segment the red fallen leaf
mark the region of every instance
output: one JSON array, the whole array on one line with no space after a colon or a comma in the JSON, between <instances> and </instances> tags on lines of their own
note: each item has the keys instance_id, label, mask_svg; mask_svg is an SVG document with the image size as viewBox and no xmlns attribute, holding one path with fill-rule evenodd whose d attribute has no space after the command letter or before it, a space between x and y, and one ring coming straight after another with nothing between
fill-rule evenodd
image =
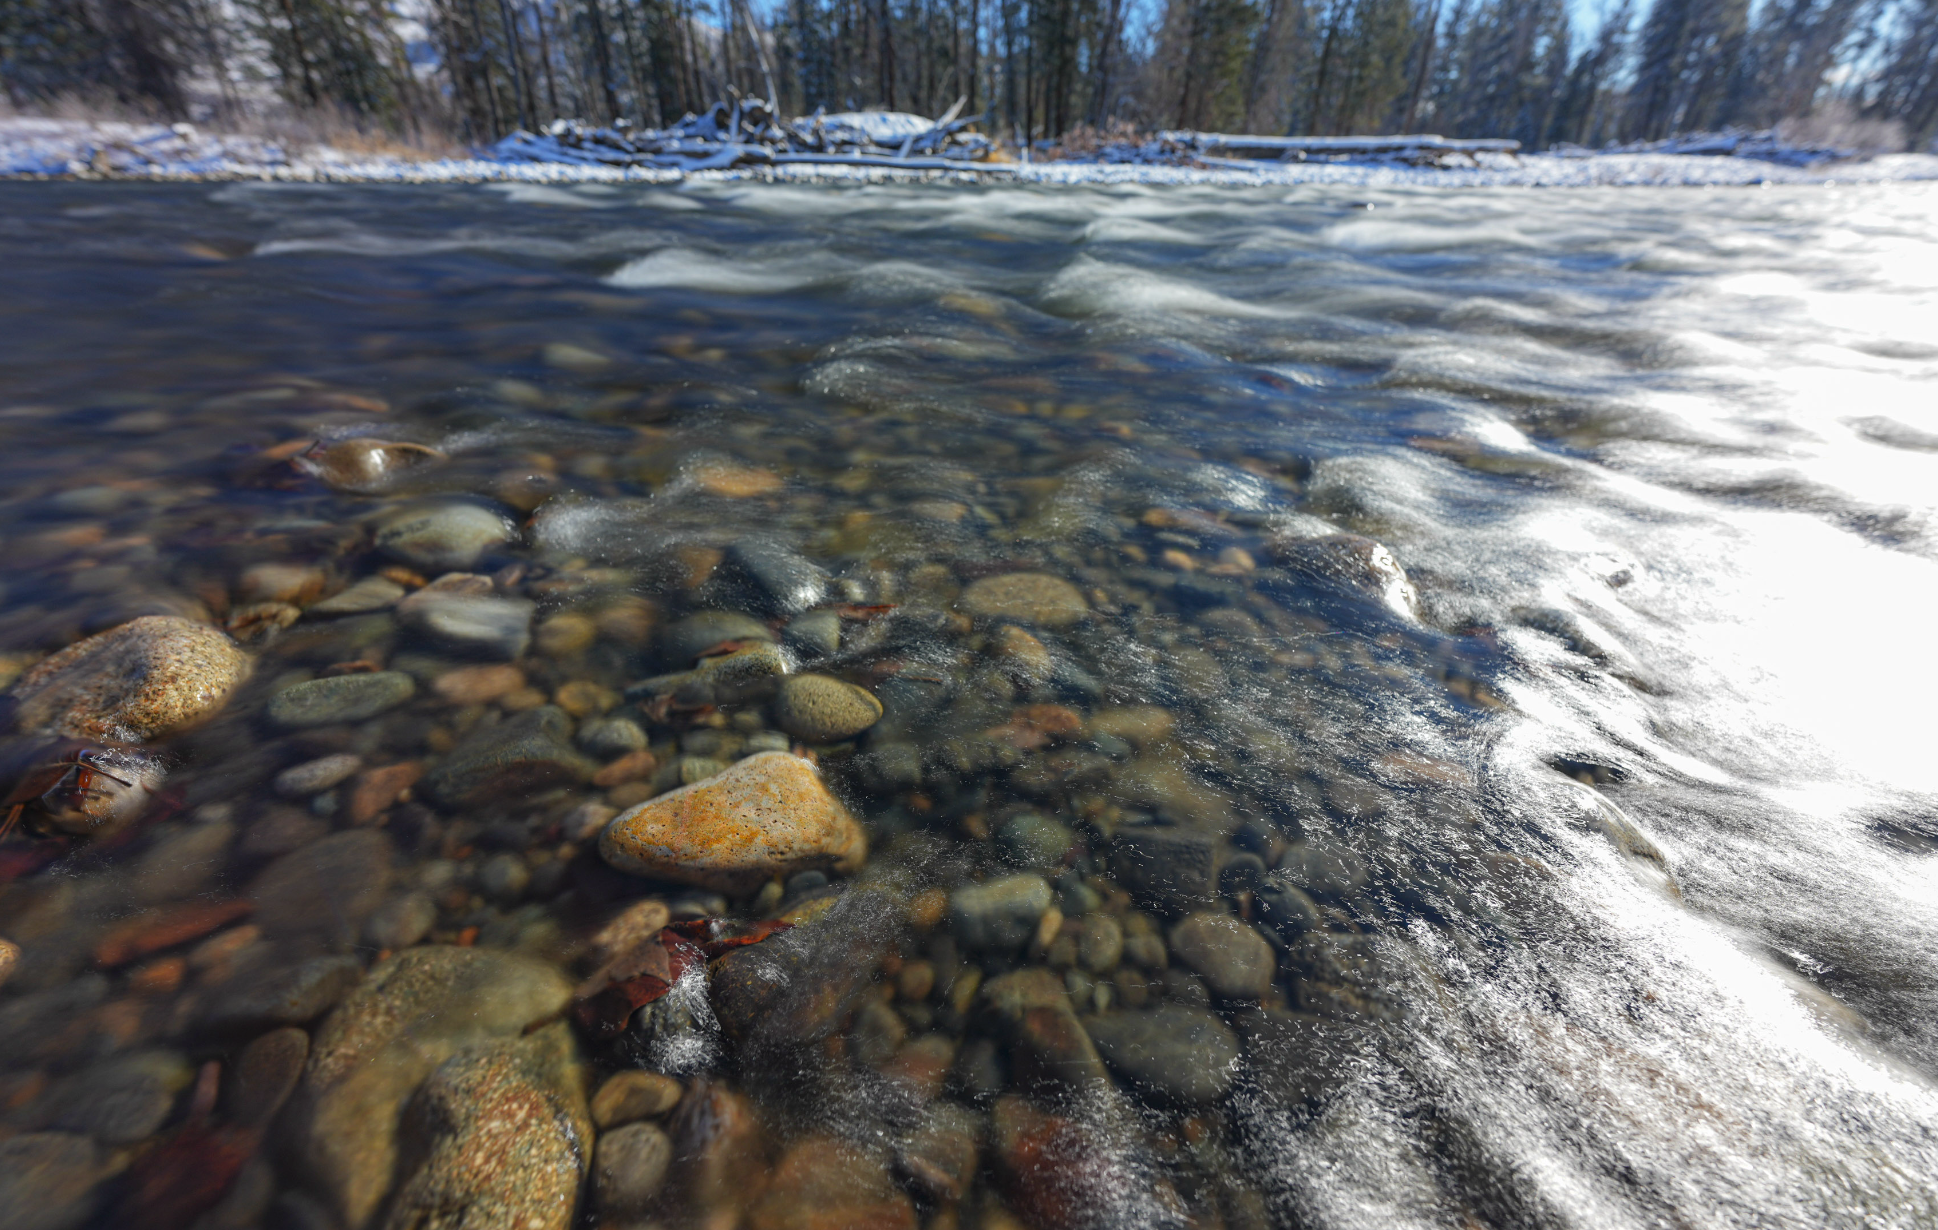
<instances>
[{"instance_id":1,"label":"red fallen leaf","mask_svg":"<svg viewBox=\"0 0 1938 1230\"><path fill-rule=\"evenodd\" d=\"M190 1122L161 1144L139 1156L130 1167L118 1208L106 1224L149 1227L153 1230L183 1230L227 1195L240 1171L257 1150L261 1134L257 1130L228 1125L212 1127L204 1122Z\"/></svg>"},{"instance_id":2,"label":"red fallen leaf","mask_svg":"<svg viewBox=\"0 0 1938 1230\"><path fill-rule=\"evenodd\" d=\"M898 604L838 604L833 608L839 618L852 621L863 622L875 619L896 609Z\"/></svg>"},{"instance_id":3,"label":"red fallen leaf","mask_svg":"<svg viewBox=\"0 0 1938 1230\"><path fill-rule=\"evenodd\" d=\"M573 1013L583 1029L596 1040L605 1040L621 1034L634 1012L662 997L688 973L731 949L762 941L792 925L771 919L747 924L724 919L708 918L672 924L615 958L579 986Z\"/></svg>"}]
</instances>

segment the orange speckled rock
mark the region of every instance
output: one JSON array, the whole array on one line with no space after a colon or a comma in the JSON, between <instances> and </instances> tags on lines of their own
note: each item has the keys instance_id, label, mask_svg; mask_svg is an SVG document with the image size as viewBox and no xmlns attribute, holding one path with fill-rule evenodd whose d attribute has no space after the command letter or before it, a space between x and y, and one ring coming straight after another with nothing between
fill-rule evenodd
<instances>
[{"instance_id":1,"label":"orange speckled rock","mask_svg":"<svg viewBox=\"0 0 1938 1230\"><path fill-rule=\"evenodd\" d=\"M768 752L749 757L715 776L642 803L614 819L600 838L600 853L609 864L623 871L684 882L725 892L745 891L772 877L811 869L858 870L866 859L866 834L839 800L826 789L813 765L786 752Z\"/></svg>"},{"instance_id":2,"label":"orange speckled rock","mask_svg":"<svg viewBox=\"0 0 1938 1230\"><path fill-rule=\"evenodd\" d=\"M56 733L79 738L137 744L191 727L213 716L251 672L252 660L229 636L214 628L173 616L145 616L77 643L47 658L22 677L14 689L16 729L25 733Z\"/></svg>"}]
</instances>

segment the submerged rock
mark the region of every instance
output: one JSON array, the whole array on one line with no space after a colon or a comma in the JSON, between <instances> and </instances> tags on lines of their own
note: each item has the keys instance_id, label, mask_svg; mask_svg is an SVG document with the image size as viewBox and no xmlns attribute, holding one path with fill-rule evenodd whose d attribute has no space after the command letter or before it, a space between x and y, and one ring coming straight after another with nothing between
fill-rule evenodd
<instances>
[{"instance_id":1,"label":"submerged rock","mask_svg":"<svg viewBox=\"0 0 1938 1230\"><path fill-rule=\"evenodd\" d=\"M434 799L449 807L471 806L495 800L521 797L559 786L590 780L598 766L574 749L568 740L572 724L562 709L545 704L490 726L479 726L440 761L428 776L427 785Z\"/></svg>"},{"instance_id":2,"label":"submerged rock","mask_svg":"<svg viewBox=\"0 0 1938 1230\"><path fill-rule=\"evenodd\" d=\"M105 1181L117 1169L89 1137L72 1132L42 1131L17 1135L0 1142L0 1226L8 1230L74 1230L88 1221L99 1203Z\"/></svg>"},{"instance_id":3,"label":"submerged rock","mask_svg":"<svg viewBox=\"0 0 1938 1230\"><path fill-rule=\"evenodd\" d=\"M1042 573L1008 573L977 580L966 588L957 602L958 609L972 616L994 619L1005 618L1056 629L1070 627L1089 615L1089 606L1081 591L1068 580Z\"/></svg>"},{"instance_id":4,"label":"submerged rock","mask_svg":"<svg viewBox=\"0 0 1938 1230\"><path fill-rule=\"evenodd\" d=\"M1134 1124L1048 1114L1017 1095L999 1098L992 1113L990 1137L998 1174L1006 1200L1035 1230L1113 1230L1132 1226L1145 1230L1182 1230L1191 1223L1177 1194L1136 1140Z\"/></svg>"},{"instance_id":5,"label":"submerged rock","mask_svg":"<svg viewBox=\"0 0 1938 1230\"><path fill-rule=\"evenodd\" d=\"M445 453L421 444L360 437L329 442L321 441L292 460L297 469L318 478L334 489L368 495L386 489L407 472L446 459Z\"/></svg>"},{"instance_id":6,"label":"submerged rock","mask_svg":"<svg viewBox=\"0 0 1938 1230\"><path fill-rule=\"evenodd\" d=\"M1085 1028L1073 1010L1064 981L1046 967L1033 966L994 978L981 991L989 1016L1010 1042L1013 1071L1024 1087L1083 1087L1098 1084L1107 1079L1103 1063Z\"/></svg>"},{"instance_id":7,"label":"submerged rock","mask_svg":"<svg viewBox=\"0 0 1938 1230\"><path fill-rule=\"evenodd\" d=\"M399 1159L399 1123L406 1102L429 1073L461 1050L521 1036L528 1026L562 1012L571 998L571 985L556 969L526 958L490 950L432 946L410 949L381 963L317 1031L303 1081L287 1112L293 1163L305 1184L322 1197L341 1223L353 1230L369 1225L386 1195Z\"/></svg>"},{"instance_id":8,"label":"submerged rock","mask_svg":"<svg viewBox=\"0 0 1938 1230\"><path fill-rule=\"evenodd\" d=\"M852 737L874 725L882 717L883 707L873 695L861 687L830 676L810 674L795 676L783 682L774 703L774 717L783 730L811 743L830 743Z\"/></svg>"},{"instance_id":9,"label":"submerged rock","mask_svg":"<svg viewBox=\"0 0 1938 1230\"><path fill-rule=\"evenodd\" d=\"M1191 915L1171 931L1169 949L1172 955L1203 978L1214 995L1232 999L1257 999L1269 993L1277 963L1275 950L1258 931L1232 915L1209 911Z\"/></svg>"},{"instance_id":10,"label":"submerged rock","mask_svg":"<svg viewBox=\"0 0 1938 1230\"><path fill-rule=\"evenodd\" d=\"M1296 574L1335 586L1379 603L1405 619L1420 618L1419 594L1388 547L1376 541L1356 534L1341 533L1312 537L1284 536L1266 543L1267 555Z\"/></svg>"},{"instance_id":11,"label":"submerged rock","mask_svg":"<svg viewBox=\"0 0 1938 1230\"><path fill-rule=\"evenodd\" d=\"M309 607L305 614L312 616L331 616L367 614L388 609L398 604L408 593L403 586L388 578L380 576L371 576L358 581L342 591Z\"/></svg>"},{"instance_id":12,"label":"submerged rock","mask_svg":"<svg viewBox=\"0 0 1938 1230\"><path fill-rule=\"evenodd\" d=\"M272 695L266 711L271 722L283 727L296 728L364 721L409 701L417 693L414 679L399 670L328 677L291 685Z\"/></svg>"},{"instance_id":13,"label":"submerged rock","mask_svg":"<svg viewBox=\"0 0 1938 1230\"><path fill-rule=\"evenodd\" d=\"M433 573L470 569L483 555L511 541L515 531L507 518L480 505L458 502L440 502L427 505L415 505L394 510L378 521L374 541L379 550L406 564Z\"/></svg>"},{"instance_id":14,"label":"submerged rock","mask_svg":"<svg viewBox=\"0 0 1938 1230\"><path fill-rule=\"evenodd\" d=\"M605 861L619 870L731 892L745 891L770 878L811 869L830 869L850 874L861 867L867 854L867 836L842 803L829 792L812 764L781 751L750 756L715 776L648 801L620 815L604 830L599 849Z\"/></svg>"},{"instance_id":15,"label":"submerged rock","mask_svg":"<svg viewBox=\"0 0 1938 1230\"><path fill-rule=\"evenodd\" d=\"M345 951L355 943L364 924L384 902L390 883L393 848L389 839L380 829L353 829L334 833L287 853L264 869L251 885L248 894L255 904L254 922L273 937L298 943L312 950Z\"/></svg>"},{"instance_id":16,"label":"submerged rock","mask_svg":"<svg viewBox=\"0 0 1938 1230\"><path fill-rule=\"evenodd\" d=\"M467 594L445 595L414 596L406 611L399 611L406 624L451 651L470 656L512 660L523 656L531 641L530 623L537 607L525 599Z\"/></svg>"},{"instance_id":17,"label":"submerged rock","mask_svg":"<svg viewBox=\"0 0 1938 1230\"><path fill-rule=\"evenodd\" d=\"M1111 852L1116 881L1139 899L1169 910L1181 910L1212 902L1218 897L1220 871L1228 850L1216 835L1191 829L1152 825L1120 831Z\"/></svg>"},{"instance_id":18,"label":"submerged rock","mask_svg":"<svg viewBox=\"0 0 1938 1230\"><path fill-rule=\"evenodd\" d=\"M962 887L951 893L949 911L955 936L964 947L974 950L1014 951L1027 943L1055 898L1050 883L1039 874L1021 873Z\"/></svg>"},{"instance_id":19,"label":"submerged rock","mask_svg":"<svg viewBox=\"0 0 1938 1230\"><path fill-rule=\"evenodd\" d=\"M775 935L762 942L734 949L715 962L710 991L713 1010L728 1040L744 1054L769 1057L798 1051L837 1032L874 981L895 940L900 913L884 895L859 889L842 897L815 921Z\"/></svg>"},{"instance_id":20,"label":"submerged rock","mask_svg":"<svg viewBox=\"0 0 1938 1230\"><path fill-rule=\"evenodd\" d=\"M252 661L236 642L221 631L174 616L145 616L67 647L28 670L12 689L15 728L24 733L47 733L107 742L138 743L175 734L211 718L252 671Z\"/></svg>"},{"instance_id":21,"label":"submerged rock","mask_svg":"<svg viewBox=\"0 0 1938 1230\"><path fill-rule=\"evenodd\" d=\"M1149 1010L1118 1012L1086 1020L1085 1025L1093 1041L1111 1067L1140 1089L1175 1103L1197 1104L1215 1101L1229 1091L1239 1054L1238 1039L1212 1011L1167 1002Z\"/></svg>"},{"instance_id":22,"label":"submerged rock","mask_svg":"<svg viewBox=\"0 0 1938 1230\"><path fill-rule=\"evenodd\" d=\"M593 1166L593 1205L600 1216L610 1218L630 1218L646 1212L663 1189L672 1159L672 1143L663 1129L652 1124L634 1122L599 1135Z\"/></svg>"},{"instance_id":23,"label":"submerged rock","mask_svg":"<svg viewBox=\"0 0 1938 1230\"><path fill-rule=\"evenodd\" d=\"M667 626L661 635L662 654L669 665L686 667L706 651L727 642L743 640L774 641L774 635L766 624L748 615L727 611L701 611Z\"/></svg>"},{"instance_id":24,"label":"submerged rock","mask_svg":"<svg viewBox=\"0 0 1938 1230\"><path fill-rule=\"evenodd\" d=\"M413 1098L402 1129L405 1162L421 1159L402 1181L391 1203L385 1224L388 1230L412 1230L431 1225L463 1226L468 1230L567 1230L572 1227L594 1137L586 1105L584 1067L577 1062L570 1027L559 1021L526 1037L464 1050L439 1066Z\"/></svg>"},{"instance_id":25,"label":"submerged rock","mask_svg":"<svg viewBox=\"0 0 1938 1230\"><path fill-rule=\"evenodd\" d=\"M912 1201L894 1182L883 1162L850 1142L826 1136L811 1136L794 1143L779 1160L764 1195L752 1206L747 1221L750 1230L916 1230L918 1222Z\"/></svg>"},{"instance_id":26,"label":"submerged rock","mask_svg":"<svg viewBox=\"0 0 1938 1230\"><path fill-rule=\"evenodd\" d=\"M727 578L743 590L751 604L778 616L792 616L815 607L825 600L831 577L827 571L781 543L766 538L750 537L736 540L726 552Z\"/></svg>"}]
</instances>

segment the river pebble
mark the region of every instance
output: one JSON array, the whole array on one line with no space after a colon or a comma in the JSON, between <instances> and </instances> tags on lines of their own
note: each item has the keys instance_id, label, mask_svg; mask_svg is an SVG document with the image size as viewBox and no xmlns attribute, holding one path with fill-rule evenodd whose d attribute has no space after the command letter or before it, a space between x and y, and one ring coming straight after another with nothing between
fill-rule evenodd
<instances>
[{"instance_id":1,"label":"river pebble","mask_svg":"<svg viewBox=\"0 0 1938 1230\"><path fill-rule=\"evenodd\" d=\"M273 782L273 790L286 798L302 798L331 789L356 774L363 766L362 757L353 754L339 753L304 762L286 769L277 775Z\"/></svg>"},{"instance_id":2,"label":"river pebble","mask_svg":"<svg viewBox=\"0 0 1938 1230\"><path fill-rule=\"evenodd\" d=\"M752 537L737 540L727 548L725 561L733 586L740 591L748 605L778 616L793 616L816 606L825 600L831 579L828 572L785 545L768 538Z\"/></svg>"},{"instance_id":3,"label":"river pebble","mask_svg":"<svg viewBox=\"0 0 1938 1230\"><path fill-rule=\"evenodd\" d=\"M477 728L435 764L426 781L433 797L449 808L471 806L490 801L522 797L560 786L589 780L597 767L569 744L571 719L554 705L542 705L496 724Z\"/></svg>"},{"instance_id":4,"label":"river pebble","mask_svg":"<svg viewBox=\"0 0 1938 1230\"><path fill-rule=\"evenodd\" d=\"M373 540L380 551L412 567L438 573L472 568L483 556L509 543L515 534L509 521L499 514L477 504L452 502L408 507L392 511L378 520Z\"/></svg>"},{"instance_id":5,"label":"river pebble","mask_svg":"<svg viewBox=\"0 0 1938 1230\"><path fill-rule=\"evenodd\" d=\"M1277 963L1276 951L1257 930L1230 914L1207 911L1190 915L1170 932L1169 953L1202 978L1215 996L1232 999L1256 999L1269 994Z\"/></svg>"},{"instance_id":6,"label":"river pebble","mask_svg":"<svg viewBox=\"0 0 1938 1230\"><path fill-rule=\"evenodd\" d=\"M629 1122L613 1131L601 1131L594 1155L592 1205L602 1217L625 1219L647 1212L664 1187L672 1158L672 1142L663 1129L650 1123Z\"/></svg>"},{"instance_id":7,"label":"river pebble","mask_svg":"<svg viewBox=\"0 0 1938 1230\"><path fill-rule=\"evenodd\" d=\"M363 965L355 957L327 956L256 975L244 975L234 980L242 985L224 989L205 1012L203 1028L217 1034L244 1034L282 1026L302 1026L314 1021L343 999L364 977Z\"/></svg>"},{"instance_id":8,"label":"river pebble","mask_svg":"<svg viewBox=\"0 0 1938 1230\"><path fill-rule=\"evenodd\" d=\"M662 654L668 665L675 668L686 668L704 652L726 642L746 640L774 641L774 634L765 623L746 614L728 611L702 611L668 625L662 633Z\"/></svg>"},{"instance_id":9,"label":"river pebble","mask_svg":"<svg viewBox=\"0 0 1938 1230\"><path fill-rule=\"evenodd\" d=\"M841 620L836 611L829 609L807 611L791 620L783 630L783 640L792 648L810 658L825 657L838 652L841 642Z\"/></svg>"},{"instance_id":10,"label":"river pebble","mask_svg":"<svg viewBox=\"0 0 1938 1230\"><path fill-rule=\"evenodd\" d=\"M676 1108L685 1090L679 1081L659 1073L639 1070L627 1070L615 1073L606 1079L592 1099L591 1112L594 1121L602 1131L643 1119L663 1116Z\"/></svg>"},{"instance_id":11,"label":"river pebble","mask_svg":"<svg viewBox=\"0 0 1938 1230\"><path fill-rule=\"evenodd\" d=\"M0 1211L0 1223L8 1230L75 1230L89 1221L106 1190L104 1184L119 1168L87 1135L58 1131L35 1131L0 1140Z\"/></svg>"},{"instance_id":12,"label":"river pebble","mask_svg":"<svg viewBox=\"0 0 1938 1230\"><path fill-rule=\"evenodd\" d=\"M459 655L511 660L521 657L531 643L530 625L536 605L523 599L476 596L452 596L425 603L411 612L405 622L442 647Z\"/></svg>"},{"instance_id":13,"label":"river pebble","mask_svg":"<svg viewBox=\"0 0 1938 1230\"><path fill-rule=\"evenodd\" d=\"M1008 573L976 580L964 590L956 605L965 613L976 617L1011 619L1051 629L1065 629L1088 616L1090 606L1081 591L1067 580L1043 573Z\"/></svg>"},{"instance_id":14,"label":"river pebble","mask_svg":"<svg viewBox=\"0 0 1938 1230\"><path fill-rule=\"evenodd\" d=\"M370 576L356 582L343 590L308 607L305 615L327 617L373 613L394 607L403 599L408 591L395 581L383 576Z\"/></svg>"},{"instance_id":15,"label":"river pebble","mask_svg":"<svg viewBox=\"0 0 1938 1230\"><path fill-rule=\"evenodd\" d=\"M289 729L362 721L406 703L416 694L416 682L407 674L396 670L367 673L353 673L294 684L275 693L268 702L267 714L271 722Z\"/></svg>"},{"instance_id":16,"label":"river pebble","mask_svg":"<svg viewBox=\"0 0 1938 1230\"><path fill-rule=\"evenodd\" d=\"M1111 1013L1086 1020L1087 1031L1109 1065L1138 1088L1177 1104L1201 1104L1216 1101L1230 1089L1239 1054L1238 1039L1213 1012L1169 1002L1149 1009Z\"/></svg>"},{"instance_id":17,"label":"river pebble","mask_svg":"<svg viewBox=\"0 0 1938 1230\"><path fill-rule=\"evenodd\" d=\"M613 820L600 839L600 853L607 863L623 871L733 892L748 890L767 878L816 867L854 873L866 859L867 837L843 804L828 791L816 769L803 759L771 751L746 758L713 777L643 803Z\"/></svg>"},{"instance_id":18,"label":"river pebble","mask_svg":"<svg viewBox=\"0 0 1938 1230\"><path fill-rule=\"evenodd\" d=\"M385 901L370 917L364 926L364 937L367 943L383 952L398 951L418 943L431 929L437 919L437 906L426 893L413 891L398 894Z\"/></svg>"},{"instance_id":19,"label":"river pebble","mask_svg":"<svg viewBox=\"0 0 1938 1230\"><path fill-rule=\"evenodd\" d=\"M1012 951L1023 946L1034 934L1055 897L1050 885L1041 875L1020 873L956 889L950 896L949 913L956 939L966 948L976 950Z\"/></svg>"},{"instance_id":20,"label":"river pebble","mask_svg":"<svg viewBox=\"0 0 1938 1230\"><path fill-rule=\"evenodd\" d=\"M56 733L84 739L136 743L162 738L205 722L219 711L252 670L251 659L232 639L219 630L171 616L145 616L67 647L28 670L13 687L15 729L29 733Z\"/></svg>"},{"instance_id":21,"label":"river pebble","mask_svg":"<svg viewBox=\"0 0 1938 1230\"><path fill-rule=\"evenodd\" d=\"M784 730L810 743L834 742L855 736L876 723L882 715L882 705L871 693L851 683L827 675L795 675L782 683L773 705L776 723Z\"/></svg>"},{"instance_id":22,"label":"river pebble","mask_svg":"<svg viewBox=\"0 0 1938 1230\"><path fill-rule=\"evenodd\" d=\"M51 1127L92 1137L106 1145L129 1145L153 1135L168 1117L179 1094L189 1086L195 1071L183 1054L171 1050L146 1049L109 1058L64 1081L52 1100L57 1109Z\"/></svg>"}]
</instances>

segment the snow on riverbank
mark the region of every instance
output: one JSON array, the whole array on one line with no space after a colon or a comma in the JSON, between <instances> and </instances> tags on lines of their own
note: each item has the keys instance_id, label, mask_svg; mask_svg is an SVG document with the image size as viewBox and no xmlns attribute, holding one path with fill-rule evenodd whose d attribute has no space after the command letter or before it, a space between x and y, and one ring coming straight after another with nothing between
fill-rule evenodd
<instances>
[{"instance_id":1,"label":"snow on riverbank","mask_svg":"<svg viewBox=\"0 0 1938 1230\"><path fill-rule=\"evenodd\" d=\"M418 160L348 153L326 147L290 148L265 138L202 133L188 125L173 126L0 118L0 177L66 176L147 180L217 180L258 179L297 182L398 182L669 183L687 179L816 182L996 181L1061 185L1164 184L1254 186L1313 184L1366 187L1435 186L1447 187L1672 185L1839 184L1938 179L1938 156L1901 154L1797 168L1755 158L1653 152L1477 154L1472 167L1436 168L1377 161L1280 163L1221 160L1204 167L1061 161L1026 164L976 164L977 171L906 170L876 166L806 165L764 166L699 171L468 158Z\"/></svg>"}]
</instances>

